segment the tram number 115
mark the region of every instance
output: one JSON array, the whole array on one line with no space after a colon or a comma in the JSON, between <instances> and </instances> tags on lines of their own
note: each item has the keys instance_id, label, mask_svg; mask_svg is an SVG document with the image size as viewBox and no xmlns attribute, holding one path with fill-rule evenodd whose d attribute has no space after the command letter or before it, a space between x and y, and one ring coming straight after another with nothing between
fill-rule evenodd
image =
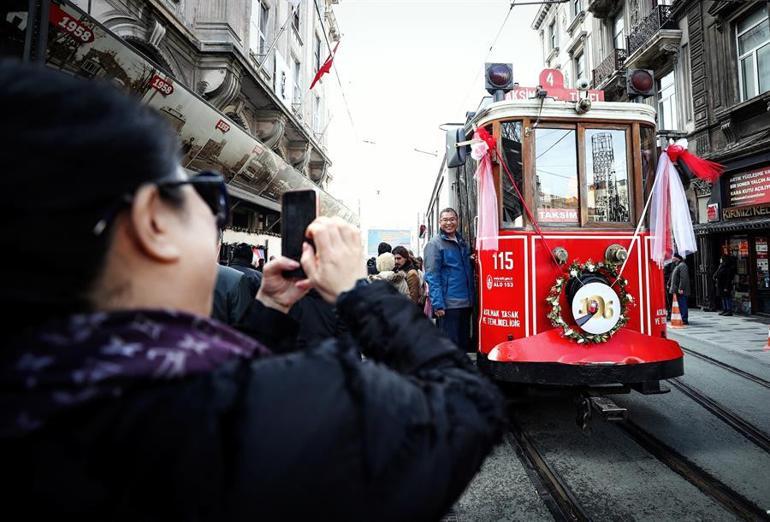
<instances>
[{"instance_id":1,"label":"tram number 115","mask_svg":"<svg viewBox=\"0 0 770 522\"><path fill-rule=\"evenodd\" d=\"M511 252L499 252L493 255L494 265L494 270L512 270L514 266L513 253Z\"/></svg>"}]
</instances>

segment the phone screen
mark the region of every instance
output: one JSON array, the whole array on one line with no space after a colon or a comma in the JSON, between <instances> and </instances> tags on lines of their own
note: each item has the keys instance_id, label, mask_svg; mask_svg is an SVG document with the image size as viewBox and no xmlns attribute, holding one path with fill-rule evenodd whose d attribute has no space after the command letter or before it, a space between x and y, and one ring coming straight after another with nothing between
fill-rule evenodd
<instances>
[{"instance_id":1,"label":"phone screen","mask_svg":"<svg viewBox=\"0 0 770 522\"><path fill-rule=\"evenodd\" d=\"M282 199L281 231L282 239L281 251L283 256L299 261L302 254L302 245L306 241L305 234L308 225L317 217L318 197L317 192L313 190L302 190L298 191L288 191L283 194ZM284 274L293 277L303 277L304 273L300 269Z\"/></svg>"}]
</instances>

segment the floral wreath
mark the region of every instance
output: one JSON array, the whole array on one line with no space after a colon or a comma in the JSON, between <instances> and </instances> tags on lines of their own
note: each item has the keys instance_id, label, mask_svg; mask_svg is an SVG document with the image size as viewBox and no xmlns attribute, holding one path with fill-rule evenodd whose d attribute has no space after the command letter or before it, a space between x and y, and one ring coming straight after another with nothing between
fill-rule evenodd
<instances>
[{"instance_id":1,"label":"floral wreath","mask_svg":"<svg viewBox=\"0 0 770 522\"><path fill-rule=\"evenodd\" d=\"M586 263L581 264L576 260L570 265L564 277L558 277L552 287L546 300L552 307L547 316L554 327L561 327L564 337L576 340L578 344L599 343L605 342L628 322L628 305L634 303L633 297L626 290L628 282L625 278L618 278L618 274L614 266L601 263L593 263L590 258ZM594 334L584 333L566 322L561 315L560 299L565 285L569 280L579 278L582 273L585 272L594 273L605 276L609 280L617 280L611 286L615 288L619 298L621 307L619 319L615 326L607 332L600 334Z\"/></svg>"}]
</instances>

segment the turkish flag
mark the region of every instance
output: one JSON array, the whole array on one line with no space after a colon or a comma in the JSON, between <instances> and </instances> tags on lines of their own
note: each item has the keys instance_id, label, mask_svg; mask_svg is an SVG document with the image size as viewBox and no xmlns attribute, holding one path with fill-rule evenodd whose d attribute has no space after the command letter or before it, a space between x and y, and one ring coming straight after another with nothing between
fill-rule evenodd
<instances>
[{"instance_id":1,"label":"turkish flag","mask_svg":"<svg viewBox=\"0 0 770 522\"><path fill-rule=\"evenodd\" d=\"M337 41L336 45L327 59L321 66L317 72L310 86L309 90L312 90L317 82L319 81L322 76L330 71L333 61L335 55L340 42L341 41Z\"/></svg>"}]
</instances>

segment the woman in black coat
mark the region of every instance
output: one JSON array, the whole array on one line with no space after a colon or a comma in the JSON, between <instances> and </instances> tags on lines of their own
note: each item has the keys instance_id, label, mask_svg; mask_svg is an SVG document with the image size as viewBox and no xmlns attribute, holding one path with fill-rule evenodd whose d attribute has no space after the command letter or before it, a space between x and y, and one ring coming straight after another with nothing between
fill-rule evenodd
<instances>
[{"instance_id":1,"label":"woman in black coat","mask_svg":"<svg viewBox=\"0 0 770 522\"><path fill-rule=\"evenodd\" d=\"M7 313L0 359L0 456L5 513L23 513L25 519L128 520L257 520L318 518L336 520L438 520L459 496L501 434L504 408L495 387L405 299L386 284L365 284L359 231L336 219L320 218L307 229L316 250L306 245L301 264L309 278L295 283L281 276L299 264L281 257L265 266L262 285L245 324L253 339L208 318L216 270L216 235L227 218L221 177L188 177L178 168L176 140L162 119L112 87L76 80L55 72L5 63L0 66L0 138L11 154L0 179L3 194L10 194L0 224L8 249L34 256L57 252L57 266L43 272L27 263L4 266L0 297ZM350 333L294 352L292 341L297 325L286 313L311 287L336 308ZM43 245L31 235L18 232L43 223L53 229Z\"/></svg>"},{"instance_id":2,"label":"woman in black coat","mask_svg":"<svg viewBox=\"0 0 770 522\"><path fill-rule=\"evenodd\" d=\"M732 295L734 278L736 274L736 265L734 256L723 254L720 259L720 263L713 277L717 288L717 292L722 302L722 310L718 315L733 316L733 300Z\"/></svg>"}]
</instances>

